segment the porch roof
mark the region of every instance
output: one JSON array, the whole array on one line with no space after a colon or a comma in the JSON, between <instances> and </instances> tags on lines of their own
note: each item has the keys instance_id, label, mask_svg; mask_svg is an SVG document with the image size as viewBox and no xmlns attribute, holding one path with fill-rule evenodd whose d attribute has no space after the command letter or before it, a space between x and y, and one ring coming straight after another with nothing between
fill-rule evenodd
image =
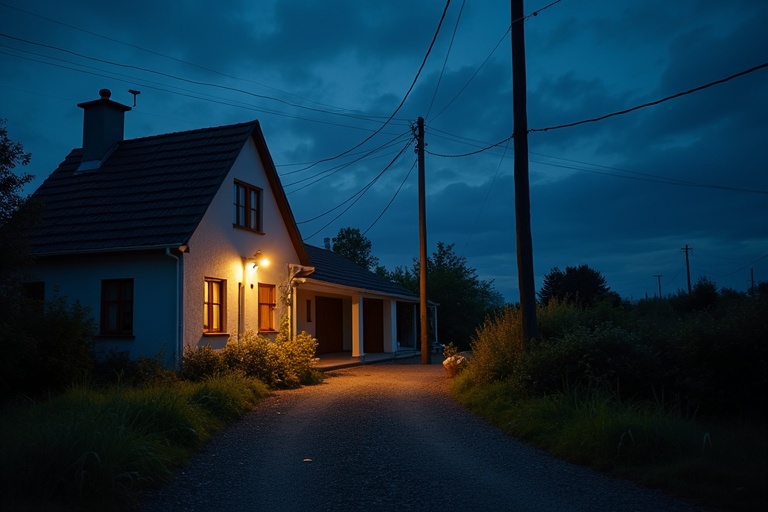
<instances>
[{"instance_id":1,"label":"porch roof","mask_svg":"<svg viewBox=\"0 0 768 512\"><path fill-rule=\"evenodd\" d=\"M358 265L339 254L329 250L305 244L305 249L309 257L310 263L316 270L310 275L310 279L332 284L379 293L415 301L419 300L418 294L413 292Z\"/></svg>"}]
</instances>

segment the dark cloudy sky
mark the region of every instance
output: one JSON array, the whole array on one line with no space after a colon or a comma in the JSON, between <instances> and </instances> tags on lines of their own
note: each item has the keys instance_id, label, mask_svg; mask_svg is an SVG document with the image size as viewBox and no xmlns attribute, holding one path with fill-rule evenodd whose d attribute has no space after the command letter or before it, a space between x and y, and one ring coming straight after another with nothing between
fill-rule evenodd
<instances>
[{"instance_id":1,"label":"dark cloudy sky","mask_svg":"<svg viewBox=\"0 0 768 512\"><path fill-rule=\"evenodd\" d=\"M218 0L105 2L93 0L0 0L0 112L12 137L34 154L28 171L37 176L30 193L81 140L82 112L75 104L97 98L99 88L111 88L114 100L133 105L128 89L140 90L137 107L126 115L126 139L259 119L306 243L318 245L347 225L361 229L373 243L373 252L386 267L409 266L418 252L416 172L410 125L420 116L426 118L428 243L430 254L439 240L449 244L513 303L518 300L514 221L513 155L511 143L480 151L512 135L510 17L509 0L452 0L427 63L400 111L381 129L407 94L436 31L446 2L439 0ZM684 245L689 245L692 281L704 275L722 287L747 290L752 269L757 281L768 281L768 68L763 68L720 85L608 120L529 135L532 227L537 288L550 268L585 264L604 273L610 287L624 297L637 299L657 293L659 274L664 295L686 288ZM761 0L561 0L527 0L526 13L541 12L525 20L529 128L545 128L589 119L661 99L768 63L768 2ZM380 129L379 133L353 151L348 151Z\"/></svg>"}]
</instances>

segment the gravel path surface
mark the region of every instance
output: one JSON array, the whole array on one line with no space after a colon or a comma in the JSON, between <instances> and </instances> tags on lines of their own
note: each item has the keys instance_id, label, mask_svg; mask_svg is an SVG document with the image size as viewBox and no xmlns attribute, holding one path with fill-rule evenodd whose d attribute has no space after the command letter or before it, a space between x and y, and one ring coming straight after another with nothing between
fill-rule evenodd
<instances>
[{"instance_id":1,"label":"gravel path surface","mask_svg":"<svg viewBox=\"0 0 768 512\"><path fill-rule=\"evenodd\" d=\"M421 511L694 511L698 508L627 482L610 479L589 469L563 462L508 437L483 420L470 414L448 395L448 383L441 364L420 365L417 358L334 371L322 385L275 393L239 422L220 434L168 485L143 499L141 510L148 512L281 511L344 511L351 510L382 511L416 510Z\"/></svg>"}]
</instances>

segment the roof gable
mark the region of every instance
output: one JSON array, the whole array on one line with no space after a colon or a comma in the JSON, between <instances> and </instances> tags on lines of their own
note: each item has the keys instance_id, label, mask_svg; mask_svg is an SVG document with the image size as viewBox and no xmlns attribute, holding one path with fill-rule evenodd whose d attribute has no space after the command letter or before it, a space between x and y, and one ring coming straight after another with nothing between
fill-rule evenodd
<instances>
[{"instance_id":1,"label":"roof gable","mask_svg":"<svg viewBox=\"0 0 768 512\"><path fill-rule=\"evenodd\" d=\"M186 245L250 136L254 140L276 200L300 260L307 260L301 238L258 122L258 121L120 141L97 169L90 171L77 171L82 158L82 149L74 149L31 197L44 205L40 224L30 232L30 239L35 255L120 251Z\"/></svg>"},{"instance_id":2,"label":"roof gable","mask_svg":"<svg viewBox=\"0 0 768 512\"><path fill-rule=\"evenodd\" d=\"M341 255L332 251L309 245L305 245L306 251L309 257L310 264L315 267L315 271L309 276L310 279L390 295L419 300L417 294L360 266Z\"/></svg>"}]
</instances>

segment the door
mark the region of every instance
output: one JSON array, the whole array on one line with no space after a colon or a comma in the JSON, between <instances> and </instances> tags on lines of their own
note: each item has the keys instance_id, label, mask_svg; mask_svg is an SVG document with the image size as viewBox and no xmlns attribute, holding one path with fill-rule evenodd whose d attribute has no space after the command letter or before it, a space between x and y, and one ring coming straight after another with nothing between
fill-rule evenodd
<instances>
[{"instance_id":1,"label":"door","mask_svg":"<svg viewBox=\"0 0 768 512\"><path fill-rule=\"evenodd\" d=\"M384 352L383 327L383 301L379 299L363 299L363 323L364 353L379 353Z\"/></svg>"},{"instance_id":2,"label":"door","mask_svg":"<svg viewBox=\"0 0 768 512\"><path fill-rule=\"evenodd\" d=\"M325 354L343 351L343 304L342 299L317 296L315 301L316 313L316 338L318 342L316 354Z\"/></svg>"}]
</instances>

